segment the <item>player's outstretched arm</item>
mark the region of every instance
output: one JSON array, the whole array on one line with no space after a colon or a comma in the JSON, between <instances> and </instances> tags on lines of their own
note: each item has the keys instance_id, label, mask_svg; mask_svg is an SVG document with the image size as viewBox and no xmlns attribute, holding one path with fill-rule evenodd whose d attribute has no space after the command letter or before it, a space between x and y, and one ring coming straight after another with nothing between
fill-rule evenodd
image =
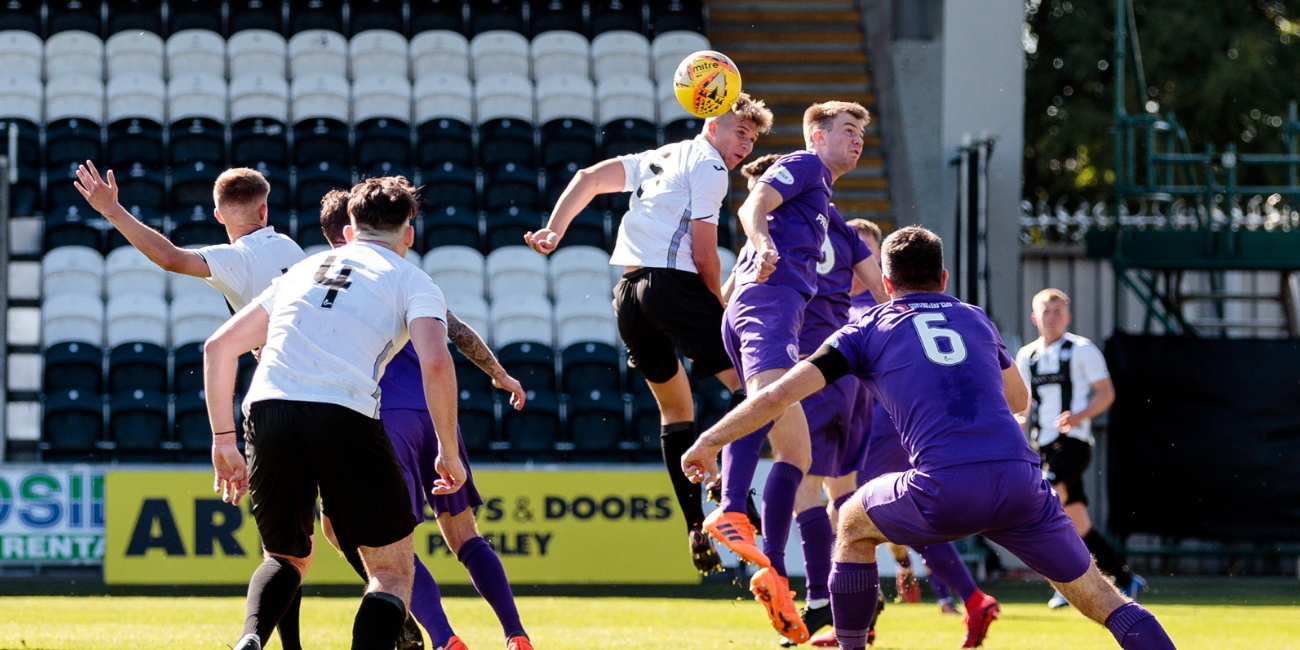
<instances>
[{"instance_id":1,"label":"player's outstretched arm","mask_svg":"<svg viewBox=\"0 0 1300 650\"><path fill-rule=\"evenodd\" d=\"M92 208L102 215L135 247L164 270L202 278L210 277L211 272L204 258L195 251L179 248L161 234L137 220L118 201L118 188L113 170L108 170L106 179L102 178L91 160L84 165L79 165L77 171L78 180L73 182L76 188L88 202Z\"/></svg>"},{"instance_id":2,"label":"player's outstretched arm","mask_svg":"<svg viewBox=\"0 0 1300 650\"><path fill-rule=\"evenodd\" d=\"M225 323L204 344L204 392L209 419L213 434L212 459L215 473L214 490L221 493L223 501L237 505L248 490L248 479L245 461L238 449L233 402L239 355L265 344L270 315L260 303L251 303Z\"/></svg>"},{"instance_id":3,"label":"player's outstretched arm","mask_svg":"<svg viewBox=\"0 0 1300 650\"><path fill-rule=\"evenodd\" d=\"M1002 371L1004 386L1004 394L1009 407L1013 414L1020 414L1026 411L1030 406L1029 392L1017 366L1013 364Z\"/></svg>"},{"instance_id":4,"label":"player's outstretched arm","mask_svg":"<svg viewBox=\"0 0 1300 650\"><path fill-rule=\"evenodd\" d=\"M438 455L436 466L440 478L435 481L434 494L450 494L458 490L466 482L466 471L459 457L459 445L457 433L457 387L453 361L444 342L447 338L447 329L441 320L431 317L418 317L411 321L409 328L410 337L420 361L426 404L431 416L438 442Z\"/></svg>"},{"instance_id":5,"label":"player's outstretched arm","mask_svg":"<svg viewBox=\"0 0 1300 650\"><path fill-rule=\"evenodd\" d=\"M723 446L750 433L779 416L789 407L824 387L827 383L822 371L811 363L803 361L774 383L751 396L730 412L720 421L701 435L694 445L682 456L681 465L683 471L690 480L697 483L718 475L717 455Z\"/></svg>"},{"instance_id":6,"label":"player's outstretched arm","mask_svg":"<svg viewBox=\"0 0 1300 650\"><path fill-rule=\"evenodd\" d=\"M621 192L624 188L626 178L622 161L614 158L583 169L577 172L557 201L545 228L524 234L525 242L538 253L548 255L555 250L572 220L599 194Z\"/></svg>"},{"instance_id":7,"label":"player's outstretched arm","mask_svg":"<svg viewBox=\"0 0 1300 650\"><path fill-rule=\"evenodd\" d=\"M493 386L511 393L510 403L517 410L523 409L526 399L526 394L520 382L508 374L488 346L474 329L459 319L449 310L447 314L447 327L448 337L457 348L463 354L493 380Z\"/></svg>"},{"instance_id":8,"label":"player's outstretched arm","mask_svg":"<svg viewBox=\"0 0 1300 650\"><path fill-rule=\"evenodd\" d=\"M778 191L764 181L756 184L739 210L737 215L749 241L755 249L758 264L756 281L762 283L772 273L779 258L778 253L771 238L766 219L767 215L783 203L784 199Z\"/></svg>"},{"instance_id":9,"label":"player's outstretched arm","mask_svg":"<svg viewBox=\"0 0 1300 650\"><path fill-rule=\"evenodd\" d=\"M890 300L883 283L883 275L880 265L873 258L865 258L852 267L854 271L855 286L859 283L871 292L877 303L883 303Z\"/></svg>"}]
</instances>

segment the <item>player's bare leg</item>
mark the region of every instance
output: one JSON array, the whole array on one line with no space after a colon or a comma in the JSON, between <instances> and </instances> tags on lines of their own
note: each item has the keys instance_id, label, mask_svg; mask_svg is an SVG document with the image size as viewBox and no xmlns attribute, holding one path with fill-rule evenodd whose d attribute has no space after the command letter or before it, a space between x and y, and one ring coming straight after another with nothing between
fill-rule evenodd
<instances>
[{"instance_id":1,"label":"player's bare leg","mask_svg":"<svg viewBox=\"0 0 1300 650\"><path fill-rule=\"evenodd\" d=\"M408 535L399 541L380 547L359 546L358 550L370 580L354 621L352 644L352 650L389 650L395 646L403 624L407 617L407 610L410 600L414 570L414 549L412 536Z\"/></svg>"},{"instance_id":2,"label":"player's bare leg","mask_svg":"<svg viewBox=\"0 0 1300 650\"><path fill-rule=\"evenodd\" d=\"M1125 596L1131 599L1136 599L1146 587L1146 580L1128 569L1121 557L1104 537L1094 529L1085 502L1079 501L1069 502L1070 494L1067 482L1060 481L1052 484L1053 489L1057 494L1063 506L1064 511L1104 574L1110 575ZM1064 595L1058 591L1049 602L1049 607L1056 608L1065 606L1068 602Z\"/></svg>"},{"instance_id":3,"label":"player's bare leg","mask_svg":"<svg viewBox=\"0 0 1300 650\"><path fill-rule=\"evenodd\" d=\"M473 509L467 508L456 514L440 513L436 521L449 548L466 568L476 589L492 608L501 625L506 642L528 643L528 638L521 621L512 591L499 557L478 531Z\"/></svg>"},{"instance_id":4,"label":"player's bare leg","mask_svg":"<svg viewBox=\"0 0 1300 650\"><path fill-rule=\"evenodd\" d=\"M1121 594L1093 563L1082 577L1067 583L1051 583L1074 606L1087 617L1106 626L1124 650L1172 650L1175 646L1162 627L1150 612Z\"/></svg>"}]
</instances>

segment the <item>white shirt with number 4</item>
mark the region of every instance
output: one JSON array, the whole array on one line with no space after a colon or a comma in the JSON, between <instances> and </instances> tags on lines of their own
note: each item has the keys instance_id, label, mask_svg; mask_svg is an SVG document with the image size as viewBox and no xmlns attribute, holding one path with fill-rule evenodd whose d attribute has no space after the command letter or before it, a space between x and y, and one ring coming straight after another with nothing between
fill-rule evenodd
<instances>
[{"instance_id":1,"label":"white shirt with number 4","mask_svg":"<svg viewBox=\"0 0 1300 650\"><path fill-rule=\"evenodd\" d=\"M292 267L255 301L271 315L267 338L243 408L255 402L276 399L339 404L373 418L378 417L380 391L378 382L388 361L407 344L409 324L418 317L432 317L446 323L446 307L443 293L428 275L387 248L367 242L354 242L340 248L315 254Z\"/></svg>"},{"instance_id":2,"label":"white shirt with number 4","mask_svg":"<svg viewBox=\"0 0 1300 650\"><path fill-rule=\"evenodd\" d=\"M1038 355L1038 374L1051 374L1059 371L1064 340L1072 341L1069 361L1073 395L1068 409L1074 414L1083 411L1089 403L1092 383L1108 378L1109 374L1103 354L1090 339L1067 332L1063 337L1050 345L1045 346L1041 337L1021 348L1016 355L1016 364L1027 386L1031 386L1030 369L1034 355ZM1037 440L1040 445L1048 445L1060 435L1055 425L1056 420L1062 411L1061 387L1055 384L1041 386L1038 393L1042 401L1030 407L1037 408L1039 434ZM1087 420L1070 429L1065 435L1093 444L1094 440L1091 431L1091 420Z\"/></svg>"}]
</instances>

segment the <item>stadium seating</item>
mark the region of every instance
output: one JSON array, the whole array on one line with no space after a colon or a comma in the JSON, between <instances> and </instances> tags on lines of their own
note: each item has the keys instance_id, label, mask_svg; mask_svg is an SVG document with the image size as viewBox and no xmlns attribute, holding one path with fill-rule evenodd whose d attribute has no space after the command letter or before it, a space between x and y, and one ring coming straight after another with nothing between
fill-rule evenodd
<instances>
[{"instance_id":1,"label":"stadium seating","mask_svg":"<svg viewBox=\"0 0 1300 650\"><path fill-rule=\"evenodd\" d=\"M643 31L644 25L640 3L617 0L590 0L590 22L589 35L595 37L606 32L623 30L637 32Z\"/></svg>"},{"instance_id":2,"label":"stadium seating","mask_svg":"<svg viewBox=\"0 0 1300 650\"><path fill-rule=\"evenodd\" d=\"M168 386L168 352L163 346L144 342L123 343L111 349L109 360L109 393L116 395L126 392L141 390L166 393Z\"/></svg>"},{"instance_id":3,"label":"stadium seating","mask_svg":"<svg viewBox=\"0 0 1300 650\"><path fill-rule=\"evenodd\" d=\"M618 351L610 344L598 342L581 342L564 348L561 360L564 392L571 394L596 390L621 393L622 382Z\"/></svg>"},{"instance_id":4,"label":"stadium seating","mask_svg":"<svg viewBox=\"0 0 1300 650\"><path fill-rule=\"evenodd\" d=\"M343 0L291 0L289 10L290 14L289 27L289 33L295 35L310 31L329 31L340 33L344 31Z\"/></svg>"},{"instance_id":5,"label":"stadium seating","mask_svg":"<svg viewBox=\"0 0 1300 650\"><path fill-rule=\"evenodd\" d=\"M60 390L47 395L44 401L42 444L46 457L62 460L93 460L96 453L96 443L101 441L104 427L103 418L103 401L99 394L72 389L65 391Z\"/></svg>"},{"instance_id":6,"label":"stadium seating","mask_svg":"<svg viewBox=\"0 0 1300 650\"><path fill-rule=\"evenodd\" d=\"M464 33L467 27L464 17L464 3L459 0L410 0L410 32L417 35L423 32L434 30L448 30L453 32Z\"/></svg>"},{"instance_id":7,"label":"stadium seating","mask_svg":"<svg viewBox=\"0 0 1300 650\"><path fill-rule=\"evenodd\" d=\"M473 392L462 387L458 395L458 423L463 441L467 452L476 454L487 451L496 437L496 404L491 396L482 392Z\"/></svg>"},{"instance_id":8,"label":"stadium seating","mask_svg":"<svg viewBox=\"0 0 1300 650\"><path fill-rule=\"evenodd\" d=\"M522 342L500 346L497 352L497 357L503 368L523 385L531 389L554 393L556 389L555 353L549 346L534 342Z\"/></svg>"},{"instance_id":9,"label":"stadium seating","mask_svg":"<svg viewBox=\"0 0 1300 650\"><path fill-rule=\"evenodd\" d=\"M367 31L378 30L390 31L400 34L406 34L403 2L399 0L354 0L349 7L350 11L348 26L349 34L352 38Z\"/></svg>"},{"instance_id":10,"label":"stadium seating","mask_svg":"<svg viewBox=\"0 0 1300 650\"><path fill-rule=\"evenodd\" d=\"M488 214L486 218L487 247L491 250L520 243L526 233L536 230L541 227L543 220L537 211L527 205L511 205ZM490 186L486 191L490 194L500 191L505 191L500 184ZM534 204L536 199L535 185L531 191ZM536 182L536 173L528 170L532 175L534 186Z\"/></svg>"},{"instance_id":11,"label":"stadium seating","mask_svg":"<svg viewBox=\"0 0 1300 650\"><path fill-rule=\"evenodd\" d=\"M552 329L553 307L543 295L516 294L493 298L491 305L491 344L498 349L517 342L530 342L551 345L554 338Z\"/></svg>"},{"instance_id":12,"label":"stadium seating","mask_svg":"<svg viewBox=\"0 0 1300 650\"><path fill-rule=\"evenodd\" d=\"M517 411L512 408L503 408L501 420L503 442L507 443L508 451L505 456L506 460L536 459L546 459L555 457L555 444L560 441L562 430L558 397L550 393L527 390L526 395L527 399L523 409Z\"/></svg>"},{"instance_id":13,"label":"stadium seating","mask_svg":"<svg viewBox=\"0 0 1300 650\"><path fill-rule=\"evenodd\" d=\"M14 0L0 7L0 30L26 31L35 34L40 34L42 30L42 3L36 0Z\"/></svg>"},{"instance_id":14,"label":"stadium seating","mask_svg":"<svg viewBox=\"0 0 1300 650\"><path fill-rule=\"evenodd\" d=\"M569 246L552 253L549 271L552 294L557 301L567 298L580 297L604 298L611 292L608 255L601 249L588 246Z\"/></svg>"},{"instance_id":15,"label":"stadium seating","mask_svg":"<svg viewBox=\"0 0 1300 650\"><path fill-rule=\"evenodd\" d=\"M423 246L426 251L445 246L465 247L478 250L481 246L480 223L477 215L470 207L448 205L434 208L431 212L424 213L423 221L424 227ZM426 175L425 179L426 197L430 196L429 179Z\"/></svg>"},{"instance_id":16,"label":"stadium seating","mask_svg":"<svg viewBox=\"0 0 1300 650\"><path fill-rule=\"evenodd\" d=\"M531 41L530 48L533 78L539 82L554 75L573 75L585 78L590 74L591 44L579 33L572 31L550 31L538 35Z\"/></svg>"},{"instance_id":17,"label":"stadium seating","mask_svg":"<svg viewBox=\"0 0 1300 650\"><path fill-rule=\"evenodd\" d=\"M228 30L227 35L234 35L247 30L265 30L279 34L283 34L285 30L284 13L285 9L284 2L272 0L229 0L228 11Z\"/></svg>"},{"instance_id":18,"label":"stadium seating","mask_svg":"<svg viewBox=\"0 0 1300 650\"><path fill-rule=\"evenodd\" d=\"M47 395L62 391L75 390L90 393L99 394L103 387L103 350L98 346L83 342L73 342L58 343L48 347L43 354L44 371L43 390Z\"/></svg>"},{"instance_id":19,"label":"stadium seating","mask_svg":"<svg viewBox=\"0 0 1300 650\"><path fill-rule=\"evenodd\" d=\"M429 250L423 260L423 268L450 300L464 296L482 298L485 292L485 258L477 249L461 246L444 246Z\"/></svg>"},{"instance_id":20,"label":"stadium seating","mask_svg":"<svg viewBox=\"0 0 1300 650\"><path fill-rule=\"evenodd\" d=\"M594 341L612 345L618 342L616 325L609 294L603 295L561 295L557 297L555 312L557 345L563 349L575 343Z\"/></svg>"},{"instance_id":21,"label":"stadium seating","mask_svg":"<svg viewBox=\"0 0 1300 650\"><path fill-rule=\"evenodd\" d=\"M535 3L530 6L530 22L531 32L535 37L551 31L564 31L577 33L580 35L586 31L584 21L584 2L572 0L549 0L543 3Z\"/></svg>"},{"instance_id":22,"label":"stadium seating","mask_svg":"<svg viewBox=\"0 0 1300 650\"><path fill-rule=\"evenodd\" d=\"M488 295L494 301L500 298L519 295L544 297L548 296L547 263L546 259L534 253L522 244L499 248L486 257L486 270L488 281Z\"/></svg>"},{"instance_id":23,"label":"stadium seating","mask_svg":"<svg viewBox=\"0 0 1300 650\"><path fill-rule=\"evenodd\" d=\"M652 35L663 35L667 33L673 33L680 30L692 32L703 32L705 24L702 0L649 0L647 4L649 13L648 30ZM683 53L682 57L691 52L701 49L707 49L707 40L702 47Z\"/></svg>"},{"instance_id":24,"label":"stadium seating","mask_svg":"<svg viewBox=\"0 0 1300 650\"><path fill-rule=\"evenodd\" d=\"M114 395L109 403L110 413L109 435L116 457L129 456L158 455L163 451L162 444L168 433L168 401L163 393L139 389Z\"/></svg>"},{"instance_id":25,"label":"stadium seating","mask_svg":"<svg viewBox=\"0 0 1300 650\"><path fill-rule=\"evenodd\" d=\"M569 394L566 404L567 438L577 453L609 453L617 450L619 442L626 437L624 402L620 393L594 389Z\"/></svg>"}]
</instances>

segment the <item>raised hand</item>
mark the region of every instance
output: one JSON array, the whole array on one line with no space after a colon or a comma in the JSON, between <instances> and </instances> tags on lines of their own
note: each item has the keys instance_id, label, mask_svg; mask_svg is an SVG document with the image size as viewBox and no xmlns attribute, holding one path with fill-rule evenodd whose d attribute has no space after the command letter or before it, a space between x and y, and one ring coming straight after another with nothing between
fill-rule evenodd
<instances>
[{"instance_id":1,"label":"raised hand","mask_svg":"<svg viewBox=\"0 0 1300 650\"><path fill-rule=\"evenodd\" d=\"M118 205L118 188L113 170L108 171L106 180L102 179L93 162L87 160L84 165L79 165L76 171L78 180L74 181L74 185L95 211L103 214L107 213Z\"/></svg>"},{"instance_id":2,"label":"raised hand","mask_svg":"<svg viewBox=\"0 0 1300 650\"><path fill-rule=\"evenodd\" d=\"M556 248L561 238L559 234L547 228L542 228L535 232L529 232L524 235L525 242L535 251L544 255L550 255Z\"/></svg>"}]
</instances>

